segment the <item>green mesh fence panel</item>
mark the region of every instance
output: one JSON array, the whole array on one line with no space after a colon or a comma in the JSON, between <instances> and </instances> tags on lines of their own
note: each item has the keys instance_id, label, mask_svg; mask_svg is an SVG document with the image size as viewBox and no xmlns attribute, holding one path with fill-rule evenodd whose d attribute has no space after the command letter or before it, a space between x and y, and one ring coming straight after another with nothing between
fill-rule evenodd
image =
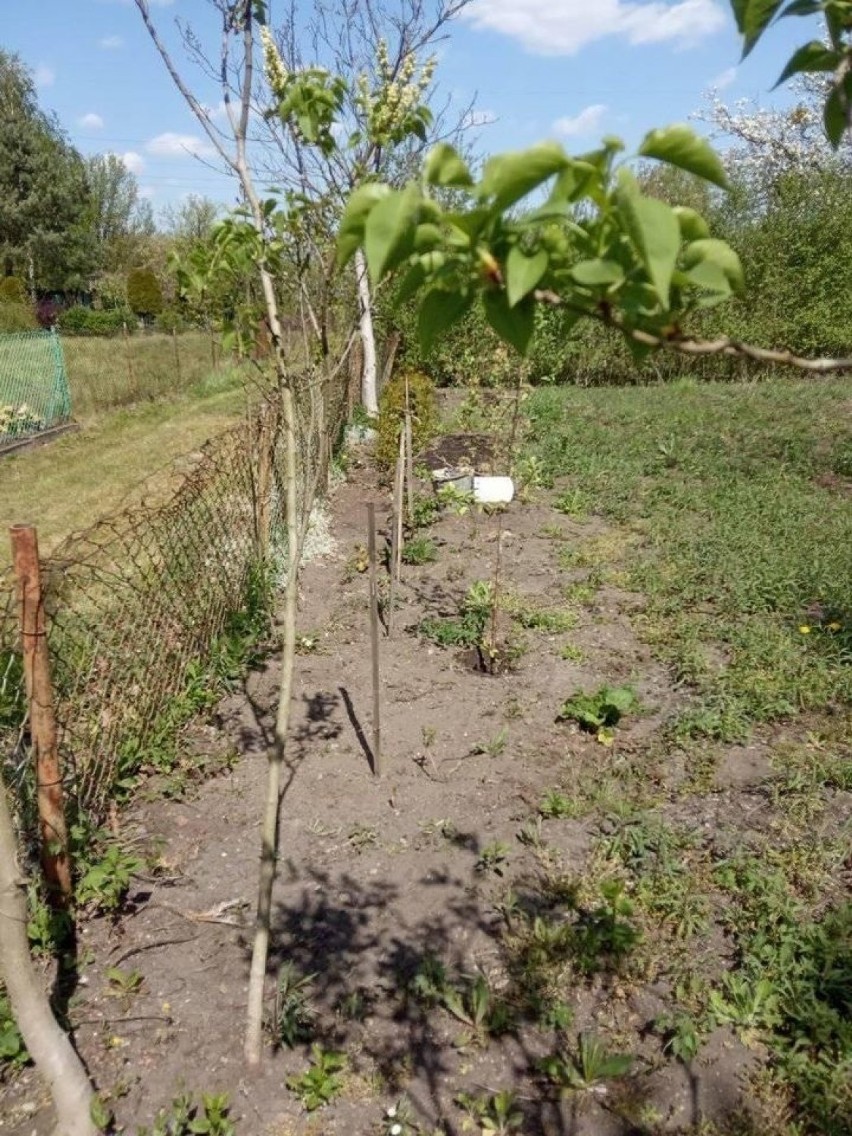
<instances>
[{"instance_id":1,"label":"green mesh fence panel","mask_svg":"<svg viewBox=\"0 0 852 1136\"><path fill-rule=\"evenodd\" d=\"M71 414L71 400L61 343L53 330L0 335L0 448L67 422Z\"/></svg>"}]
</instances>

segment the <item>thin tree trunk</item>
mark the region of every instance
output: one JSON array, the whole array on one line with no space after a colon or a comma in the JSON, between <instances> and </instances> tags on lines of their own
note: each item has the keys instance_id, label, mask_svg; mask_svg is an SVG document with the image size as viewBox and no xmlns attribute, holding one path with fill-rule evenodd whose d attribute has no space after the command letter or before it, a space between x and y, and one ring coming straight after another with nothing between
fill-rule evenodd
<instances>
[{"instance_id":1,"label":"thin tree trunk","mask_svg":"<svg viewBox=\"0 0 852 1136\"><path fill-rule=\"evenodd\" d=\"M97 1130L91 1118L93 1091L82 1064L66 1035L55 1020L45 991L38 980L30 958L27 935L26 881L21 877L17 867L15 837L5 788L0 782L0 966L14 1016L26 1046L37 1068L48 1084L57 1117L56 1136L96 1136Z\"/></svg>"},{"instance_id":2,"label":"thin tree trunk","mask_svg":"<svg viewBox=\"0 0 852 1136\"><path fill-rule=\"evenodd\" d=\"M372 316L372 299L365 257L360 247L355 254L355 267L357 279L359 306L359 325L363 351L362 390L362 402L367 414L373 417L378 415L377 365L375 337Z\"/></svg>"},{"instance_id":3,"label":"thin tree trunk","mask_svg":"<svg viewBox=\"0 0 852 1136\"><path fill-rule=\"evenodd\" d=\"M277 866L281 781L289 725L296 640L297 573L299 554L299 532L296 489L296 442L292 390L287 386L281 391L285 442L286 504L287 512L288 570L285 597L281 679L273 745L268 757L267 795L263 827L255 929L247 1004L247 1024L244 1053L250 1067L259 1065L262 1053L263 1001L271 925L272 895Z\"/></svg>"}]
</instances>

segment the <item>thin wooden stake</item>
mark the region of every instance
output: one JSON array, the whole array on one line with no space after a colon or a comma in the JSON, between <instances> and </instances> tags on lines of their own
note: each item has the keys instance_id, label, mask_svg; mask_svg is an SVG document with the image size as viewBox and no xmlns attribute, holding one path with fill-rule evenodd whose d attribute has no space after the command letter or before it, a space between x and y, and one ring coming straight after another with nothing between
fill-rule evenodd
<instances>
[{"instance_id":1,"label":"thin wooden stake","mask_svg":"<svg viewBox=\"0 0 852 1136\"><path fill-rule=\"evenodd\" d=\"M370 582L370 615L371 637L373 699L373 771L375 776L380 777L383 771L381 751L380 699L379 642L378 578L377 573L375 506L373 502L367 504L368 518L368 551Z\"/></svg>"},{"instance_id":2,"label":"thin wooden stake","mask_svg":"<svg viewBox=\"0 0 852 1136\"><path fill-rule=\"evenodd\" d=\"M396 587L401 577L401 564L403 536L403 488L405 461L405 430L400 428L399 450L395 473L391 540L389 608L387 624L388 636L391 637L393 629Z\"/></svg>"},{"instance_id":3,"label":"thin wooden stake","mask_svg":"<svg viewBox=\"0 0 852 1136\"><path fill-rule=\"evenodd\" d=\"M23 524L10 527L14 568L17 583L18 609L32 748L36 775L37 797L41 836L41 861L50 899L54 906L64 909L72 895L71 870L58 744L40 575L37 534L34 526Z\"/></svg>"},{"instance_id":4,"label":"thin wooden stake","mask_svg":"<svg viewBox=\"0 0 852 1136\"><path fill-rule=\"evenodd\" d=\"M397 583L401 578L402 553L403 549L404 509L404 488L406 461L406 435L403 427L400 440L397 470L397 482L395 488L395 517L396 529L395 533L396 543L395 572Z\"/></svg>"},{"instance_id":5,"label":"thin wooden stake","mask_svg":"<svg viewBox=\"0 0 852 1136\"><path fill-rule=\"evenodd\" d=\"M405 435L406 457L407 505L407 513L409 524L413 524L414 504L413 505L414 483L413 452L413 439L412 416L410 402L410 392L408 376L406 374L405 385Z\"/></svg>"}]
</instances>

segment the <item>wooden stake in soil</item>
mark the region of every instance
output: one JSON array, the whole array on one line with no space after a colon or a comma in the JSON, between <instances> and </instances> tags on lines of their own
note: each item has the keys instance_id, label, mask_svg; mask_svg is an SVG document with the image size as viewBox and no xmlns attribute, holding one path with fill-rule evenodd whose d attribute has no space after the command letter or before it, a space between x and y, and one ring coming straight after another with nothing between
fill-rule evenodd
<instances>
[{"instance_id":1,"label":"wooden stake in soil","mask_svg":"<svg viewBox=\"0 0 852 1136\"><path fill-rule=\"evenodd\" d=\"M413 518L414 508L413 504L414 482L413 455L413 435L409 385L408 377L406 375L405 386L405 441L407 496L407 515L409 524L413 525Z\"/></svg>"},{"instance_id":2,"label":"wooden stake in soil","mask_svg":"<svg viewBox=\"0 0 852 1136\"><path fill-rule=\"evenodd\" d=\"M389 604L387 625L388 637L392 636L396 593L396 586L401 576L402 536L403 538L403 489L405 462L405 433L404 426L400 428L399 450L395 473L391 542L390 571Z\"/></svg>"},{"instance_id":3,"label":"wooden stake in soil","mask_svg":"<svg viewBox=\"0 0 852 1136\"><path fill-rule=\"evenodd\" d=\"M373 772L379 778L383 771L381 753L380 701L379 641L378 583L375 527L375 506L372 502L367 505L368 517L368 551L370 582L370 616L371 638L373 700Z\"/></svg>"},{"instance_id":4,"label":"wooden stake in soil","mask_svg":"<svg viewBox=\"0 0 852 1136\"><path fill-rule=\"evenodd\" d=\"M22 524L10 527L14 568L17 584L18 610L33 756L35 767L41 838L41 862L51 901L56 907L65 908L72 895L71 872L56 724L53 707L53 694L45 624L36 528Z\"/></svg>"}]
</instances>

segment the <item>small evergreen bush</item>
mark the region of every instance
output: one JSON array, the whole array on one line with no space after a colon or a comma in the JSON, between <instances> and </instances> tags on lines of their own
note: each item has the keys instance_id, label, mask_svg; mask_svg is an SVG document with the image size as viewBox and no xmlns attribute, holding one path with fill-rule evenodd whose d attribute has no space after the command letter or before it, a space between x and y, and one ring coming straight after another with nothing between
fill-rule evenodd
<instances>
[{"instance_id":1,"label":"small evergreen bush","mask_svg":"<svg viewBox=\"0 0 852 1136\"><path fill-rule=\"evenodd\" d=\"M379 402L378 435L376 446L376 459L381 468L394 469L399 449L399 432L404 423L406 404L406 381L408 386L409 401L412 417L412 435L413 447L415 454L427 444L437 430L438 418L434 384L428 376L418 371L401 371L393 376L382 391Z\"/></svg>"}]
</instances>

